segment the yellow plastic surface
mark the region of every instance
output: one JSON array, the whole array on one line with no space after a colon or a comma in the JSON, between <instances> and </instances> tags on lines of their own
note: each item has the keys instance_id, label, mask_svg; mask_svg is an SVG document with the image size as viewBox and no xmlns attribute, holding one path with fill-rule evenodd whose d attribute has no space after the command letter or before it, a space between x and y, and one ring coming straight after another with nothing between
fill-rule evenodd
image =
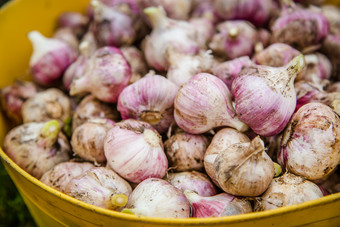
<instances>
[{"instance_id":1,"label":"yellow plastic surface","mask_svg":"<svg viewBox=\"0 0 340 227\"><path fill-rule=\"evenodd\" d=\"M22 196L36 222L40 226L125 226L129 227L174 226L228 226L232 227L265 226L280 226L284 227L305 225L312 226L340 226L340 193L326 196L316 200L274 210L228 217L197 219L167 219L143 217L121 213L100 208L79 201L55 190L45 185L21 169L0 149L0 156L9 174ZM51 35L54 28L56 18L58 14L64 11L75 11L84 12L88 1L58 0L13 0L0 10L0 87L10 84L17 78L30 78L27 72L29 57L32 50L26 35L31 30L38 30L47 36ZM0 114L0 143L2 144L3 139L10 126Z\"/></svg>"}]
</instances>

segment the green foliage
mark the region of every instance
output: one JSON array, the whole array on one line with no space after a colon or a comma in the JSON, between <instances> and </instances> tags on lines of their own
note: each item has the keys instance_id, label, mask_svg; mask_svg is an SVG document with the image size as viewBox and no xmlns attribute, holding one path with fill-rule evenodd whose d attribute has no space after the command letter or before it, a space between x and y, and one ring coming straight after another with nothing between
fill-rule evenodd
<instances>
[{"instance_id":1,"label":"green foliage","mask_svg":"<svg viewBox=\"0 0 340 227\"><path fill-rule=\"evenodd\" d=\"M0 221L0 227L10 227L14 226L27 227L34 227L36 226L22 198L18 192L9 176L6 171L2 163L0 161Z\"/></svg>"}]
</instances>

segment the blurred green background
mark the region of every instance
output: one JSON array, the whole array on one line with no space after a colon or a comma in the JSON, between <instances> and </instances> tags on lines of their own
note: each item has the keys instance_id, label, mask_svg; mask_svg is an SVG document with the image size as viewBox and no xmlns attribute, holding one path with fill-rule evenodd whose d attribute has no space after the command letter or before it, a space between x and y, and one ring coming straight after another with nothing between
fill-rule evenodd
<instances>
[{"instance_id":1,"label":"blurred green background","mask_svg":"<svg viewBox=\"0 0 340 227\"><path fill-rule=\"evenodd\" d=\"M15 186L7 173L1 161L0 163L0 227L35 227L36 225L33 220L22 198L18 192ZM9 1L7 0L0 0L0 8Z\"/></svg>"}]
</instances>

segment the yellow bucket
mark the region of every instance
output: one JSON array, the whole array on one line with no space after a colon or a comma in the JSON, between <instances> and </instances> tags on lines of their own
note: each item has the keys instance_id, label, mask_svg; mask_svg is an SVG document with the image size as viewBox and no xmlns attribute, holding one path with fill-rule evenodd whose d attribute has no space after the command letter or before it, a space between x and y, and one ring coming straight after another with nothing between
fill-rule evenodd
<instances>
[{"instance_id":1,"label":"yellow bucket","mask_svg":"<svg viewBox=\"0 0 340 227\"><path fill-rule=\"evenodd\" d=\"M259 226L298 226L302 225L317 226L340 226L340 193L329 195L316 200L274 210L227 217L198 219L194 218L186 219L173 219L142 217L118 212L100 208L84 203L57 191L45 185L24 171L17 165L0 149L0 155L6 169L14 182L36 222L40 226L141 226L145 227L158 226L224 226L237 227L254 225ZM88 1L84 0L73 1L67 0L12 0L9 4L5 5L0 11L0 88L13 83L15 78L29 77L27 71L29 58L32 50L26 35L30 30L38 30L48 36L52 34L57 16L64 11L75 11L84 12ZM10 126L0 114L0 145Z\"/></svg>"}]
</instances>

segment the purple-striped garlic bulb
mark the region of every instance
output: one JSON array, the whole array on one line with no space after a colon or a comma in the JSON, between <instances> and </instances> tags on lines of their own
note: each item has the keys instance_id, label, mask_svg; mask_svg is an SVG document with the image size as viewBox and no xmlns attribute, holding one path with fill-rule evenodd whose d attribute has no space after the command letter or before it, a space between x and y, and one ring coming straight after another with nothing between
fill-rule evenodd
<instances>
[{"instance_id":1,"label":"purple-striped garlic bulb","mask_svg":"<svg viewBox=\"0 0 340 227\"><path fill-rule=\"evenodd\" d=\"M67 119L71 117L71 102L69 97L60 90L56 88L50 88L37 93L35 96L34 96L26 100L23 105L21 110L24 123L33 122L38 122L50 120L55 119L59 121L60 125L63 125Z\"/></svg>"},{"instance_id":2,"label":"purple-striped garlic bulb","mask_svg":"<svg viewBox=\"0 0 340 227\"><path fill-rule=\"evenodd\" d=\"M103 102L96 98L92 95L87 95L86 97L82 99L82 100L76 108L73 114L72 119L72 126L73 130L75 129L82 124L92 118L98 118L109 119L116 122L120 121L120 114L117 110L115 106L113 106L110 104Z\"/></svg>"},{"instance_id":3,"label":"purple-striped garlic bulb","mask_svg":"<svg viewBox=\"0 0 340 227\"><path fill-rule=\"evenodd\" d=\"M204 196L200 195L193 191L185 190L184 193L190 203L192 210L192 217L198 218L217 217L229 216L243 214L252 212L252 208L250 202L243 198L238 198L232 195L225 193L221 193L216 195L210 196Z\"/></svg>"},{"instance_id":4,"label":"purple-striped garlic bulb","mask_svg":"<svg viewBox=\"0 0 340 227\"><path fill-rule=\"evenodd\" d=\"M322 44L322 46L321 50L329 59L331 61L333 70L332 71L332 76L335 81L339 81L340 77L340 34L338 35L328 35Z\"/></svg>"},{"instance_id":5,"label":"purple-striped garlic bulb","mask_svg":"<svg viewBox=\"0 0 340 227\"><path fill-rule=\"evenodd\" d=\"M278 155L278 162L283 168L295 174L303 177L309 180L316 181L321 179L331 174L340 162L340 118L331 108L321 103L309 103L302 106L293 116L283 134L280 151Z\"/></svg>"},{"instance_id":6,"label":"purple-striped garlic bulb","mask_svg":"<svg viewBox=\"0 0 340 227\"><path fill-rule=\"evenodd\" d=\"M216 158L219 153L225 152L226 149L233 144L240 143L250 142L250 139L243 133L242 133L235 129L231 128L224 128L220 130L213 136L213 137L204 155L204 167L206 172L213 182L218 186L220 186L219 185L216 178L216 173L214 167L214 163Z\"/></svg>"},{"instance_id":7,"label":"purple-striped garlic bulb","mask_svg":"<svg viewBox=\"0 0 340 227\"><path fill-rule=\"evenodd\" d=\"M190 78L199 73L205 72L210 73L213 66L218 64L212 55L211 50L205 51L201 51L196 55L189 55L180 53L172 50L172 48L169 48L166 54L169 64L169 66L166 77L177 85L180 86L187 82Z\"/></svg>"},{"instance_id":8,"label":"purple-striped garlic bulb","mask_svg":"<svg viewBox=\"0 0 340 227\"><path fill-rule=\"evenodd\" d=\"M257 196L261 194L266 190L275 174L274 163L265 151L264 143L258 135L250 142L236 143L229 146L224 152L220 152L215 159L214 163L214 167L216 179L221 189L227 193L238 196Z\"/></svg>"},{"instance_id":9,"label":"purple-striped garlic bulb","mask_svg":"<svg viewBox=\"0 0 340 227\"><path fill-rule=\"evenodd\" d=\"M126 208L121 212L151 217L166 218L190 218L190 205L186 197L182 191L163 179L154 178L150 178L140 182L130 195Z\"/></svg>"},{"instance_id":10,"label":"purple-striped garlic bulb","mask_svg":"<svg viewBox=\"0 0 340 227\"><path fill-rule=\"evenodd\" d=\"M273 43L267 47L263 50L257 53L253 56L253 61L257 64L261 65L265 65L275 67L279 67L283 66L287 64L293 59L297 56L301 54L301 52L295 49L291 46L287 44L283 43Z\"/></svg>"},{"instance_id":11,"label":"purple-striped garlic bulb","mask_svg":"<svg viewBox=\"0 0 340 227\"><path fill-rule=\"evenodd\" d=\"M77 52L70 46L66 43L62 41L55 38L47 38L43 36L40 32L36 31L32 31L28 33L28 37L32 44L33 48L33 52L30 58L29 64L32 74L34 81L41 85L50 86L60 79L63 73L70 64L76 60L77 56Z\"/></svg>"},{"instance_id":12,"label":"purple-striped garlic bulb","mask_svg":"<svg viewBox=\"0 0 340 227\"><path fill-rule=\"evenodd\" d=\"M186 20L190 18L190 13L192 8L193 2L193 0L139 0L138 2L141 8L143 9L154 6L154 7L161 6L163 7L165 11L169 18L181 20Z\"/></svg>"},{"instance_id":13,"label":"purple-striped garlic bulb","mask_svg":"<svg viewBox=\"0 0 340 227\"><path fill-rule=\"evenodd\" d=\"M242 56L244 57L234 58L236 59L226 61L216 65L212 68L212 74L216 76L222 80L227 86L230 91L231 87L231 86L234 79L243 68L247 67L252 65L253 63L248 56Z\"/></svg>"},{"instance_id":14,"label":"purple-striped garlic bulb","mask_svg":"<svg viewBox=\"0 0 340 227\"><path fill-rule=\"evenodd\" d=\"M112 46L119 47L123 45L131 45L136 39L143 22L140 18L138 4L137 6L137 1L129 0L118 0L120 1L112 0L108 1L102 0L91 0L91 5L93 9L93 25L91 28L98 42L102 46Z\"/></svg>"},{"instance_id":15,"label":"purple-striped garlic bulb","mask_svg":"<svg viewBox=\"0 0 340 227\"><path fill-rule=\"evenodd\" d=\"M291 173L287 172L279 177L273 179L266 192L257 199L255 199L255 204L254 211L260 211L269 210L301 203L323 197L323 193L319 187L312 182L307 180L303 177L297 176Z\"/></svg>"},{"instance_id":16,"label":"purple-striped garlic bulb","mask_svg":"<svg viewBox=\"0 0 340 227\"><path fill-rule=\"evenodd\" d=\"M198 29L187 21L181 20L176 20L168 18L163 8L161 7L149 7L143 10L150 21L152 26L152 33L145 37L144 41L143 50L148 65L159 71L167 70L168 66L168 63L165 56L166 50L170 47L176 51L180 52L184 54L195 54L199 52L201 40L199 42L199 35Z\"/></svg>"},{"instance_id":17,"label":"purple-striped garlic bulb","mask_svg":"<svg viewBox=\"0 0 340 227\"><path fill-rule=\"evenodd\" d=\"M200 49L206 50L208 47L208 45L212 38L215 32L215 27L212 21L206 18L191 18L189 21L189 22L194 28L196 32L196 35L195 39L198 43L200 47Z\"/></svg>"},{"instance_id":18,"label":"purple-striped garlic bulb","mask_svg":"<svg viewBox=\"0 0 340 227\"><path fill-rule=\"evenodd\" d=\"M299 74L296 79L296 81L298 81L302 80L310 82L316 85L320 84L321 86L325 83L329 83L327 81L331 78L332 70L332 65L329 59L323 54L316 52L312 54L305 55L306 67L306 69Z\"/></svg>"},{"instance_id":19,"label":"purple-striped garlic bulb","mask_svg":"<svg viewBox=\"0 0 340 227\"><path fill-rule=\"evenodd\" d=\"M70 180L81 175L88 170L95 167L92 163L88 162L78 162L70 160L71 161L68 161L62 162L56 165L51 169L49 171L45 172L39 180L45 184L61 192L65 193L65 189Z\"/></svg>"},{"instance_id":20,"label":"purple-striped garlic bulb","mask_svg":"<svg viewBox=\"0 0 340 227\"><path fill-rule=\"evenodd\" d=\"M251 22L257 26L262 26L266 24L276 11L277 7L274 0L216 0L214 4L215 9L218 16L224 20L228 20L241 19L247 20Z\"/></svg>"},{"instance_id":21,"label":"purple-striped garlic bulb","mask_svg":"<svg viewBox=\"0 0 340 227\"><path fill-rule=\"evenodd\" d=\"M35 83L27 81L20 80L16 80L15 82L10 85L3 87L0 91L0 100L2 109L6 115L8 117L12 120L13 120L15 124L21 124L23 121L22 115L21 111L23 103L28 99L34 96L39 92L38 88Z\"/></svg>"},{"instance_id":22,"label":"purple-striped garlic bulb","mask_svg":"<svg viewBox=\"0 0 340 227\"><path fill-rule=\"evenodd\" d=\"M176 172L185 171L190 171L194 170L201 171L204 169L203 161L205 152L209 143L209 141L206 136L202 135L195 135L184 132L180 133L177 133L164 142L165 152L167 156L170 168L171 166Z\"/></svg>"},{"instance_id":23,"label":"purple-striped garlic bulb","mask_svg":"<svg viewBox=\"0 0 340 227\"><path fill-rule=\"evenodd\" d=\"M303 51L314 50L320 47L322 42L328 34L330 29L329 27L329 23L325 16L322 14L309 9L294 9L288 8L281 11L281 15L275 20L271 27L273 42L285 43L299 50Z\"/></svg>"},{"instance_id":24,"label":"purple-striped garlic bulb","mask_svg":"<svg viewBox=\"0 0 340 227\"><path fill-rule=\"evenodd\" d=\"M59 130L61 129L59 123L55 120L44 122L31 122L20 125L10 130L6 135L4 141L4 150L9 157L19 166L34 177L38 179L46 172L59 163L67 161L70 159L70 154L71 150L67 137Z\"/></svg>"},{"instance_id":25,"label":"purple-striped garlic bulb","mask_svg":"<svg viewBox=\"0 0 340 227\"><path fill-rule=\"evenodd\" d=\"M292 60L286 65L282 67L275 67L260 65L256 65L250 66L242 70L234 80L232 84L232 93L235 100L235 110L240 120L249 125L250 128L256 133L263 136L270 136L278 134L284 129L294 112L296 104L296 95L294 89L294 81L297 75L305 66L304 55L299 55Z\"/></svg>"},{"instance_id":26,"label":"purple-striped garlic bulb","mask_svg":"<svg viewBox=\"0 0 340 227\"><path fill-rule=\"evenodd\" d=\"M100 207L113 210L122 210L128 201L128 197L131 193L132 189L129 183L112 170L108 168L104 167L94 167L85 172L81 175L77 177L70 180L65 189L65 194L73 197L81 201Z\"/></svg>"},{"instance_id":27,"label":"purple-striped garlic bulb","mask_svg":"<svg viewBox=\"0 0 340 227\"><path fill-rule=\"evenodd\" d=\"M200 172L194 171L183 171L185 172L172 173L168 173L164 179L171 183L174 186L178 188L184 192L186 190L190 190L196 193L201 196L212 196L217 194L217 189L215 185L214 185L206 174Z\"/></svg>"},{"instance_id":28,"label":"purple-striped garlic bulb","mask_svg":"<svg viewBox=\"0 0 340 227\"><path fill-rule=\"evenodd\" d=\"M217 14L214 5L214 1L216 0L206 0L202 1L195 1L195 3L192 10L191 17L192 18L204 18L208 19L214 23L215 25L219 20L219 18Z\"/></svg>"},{"instance_id":29,"label":"purple-striped garlic bulb","mask_svg":"<svg viewBox=\"0 0 340 227\"><path fill-rule=\"evenodd\" d=\"M144 55L141 51L134 46L124 46L120 48L120 49L130 66L132 75L129 83L131 84L135 82L146 74L147 74L148 70L147 64L145 60Z\"/></svg>"},{"instance_id":30,"label":"purple-striped garlic bulb","mask_svg":"<svg viewBox=\"0 0 340 227\"><path fill-rule=\"evenodd\" d=\"M104 140L107 132L111 129L115 122L111 120L107 119L99 118L92 118L78 127L74 129L71 140L71 144L73 152L82 159L96 163L102 163L106 161L106 158L104 152Z\"/></svg>"},{"instance_id":31,"label":"purple-striped garlic bulb","mask_svg":"<svg viewBox=\"0 0 340 227\"><path fill-rule=\"evenodd\" d=\"M72 96L78 94L85 93L89 92L102 101L114 103L117 102L118 97L120 93L128 84L130 80L131 76L131 69L128 63L122 53L118 48L106 46L98 49L91 57L88 61L84 75L78 78L73 79L70 88L70 95Z\"/></svg>"},{"instance_id":32,"label":"purple-striped garlic bulb","mask_svg":"<svg viewBox=\"0 0 340 227\"><path fill-rule=\"evenodd\" d=\"M89 18L81 13L77 12L67 11L69 12L64 12L60 14L58 18L57 23L58 28L69 28L77 37L81 37L85 32L89 23Z\"/></svg>"},{"instance_id":33,"label":"purple-striped garlic bulb","mask_svg":"<svg viewBox=\"0 0 340 227\"><path fill-rule=\"evenodd\" d=\"M174 100L178 90L178 86L163 76L150 74L145 76L139 80L125 88L121 93L118 100L117 107L123 119L128 119L130 118L147 122L153 126L160 133L166 132L171 124L174 120L173 113Z\"/></svg>"},{"instance_id":34,"label":"purple-striped garlic bulb","mask_svg":"<svg viewBox=\"0 0 340 227\"><path fill-rule=\"evenodd\" d=\"M220 56L224 57L228 59L232 59L244 56L251 56L254 50L254 46L258 38L256 28L250 22L243 20L236 20L234 21L226 21L219 23L216 27L217 32L213 36L211 41L209 44L209 48L213 50L214 53Z\"/></svg>"},{"instance_id":35,"label":"purple-striped garlic bulb","mask_svg":"<svg viewBox=\"0 0 340 227\"><path fill-rule=\"evenodd\" d=\"M107 161L107 165L125 179L134 183L139 183L148 178L162 178L166 173L168 166L168 162L164 151L162 139L158 132L148 123L131 119L127 119L117 123L108 131L104 141L104 151Z\"/></svg>"},{"instance_id":36,"label":"purple-striped garlic bulb","mask_svg":"<svg viewBox=\"0 0 340 227\"><path fill-rule=\"evenodd\" d=\"M227 126L235 128L242 132L247 130L248 126L241 121L236 114L232 102L232 96L228 88L221 79L211 74L205 73L198 73L180 88L176 96L174 104L174 117L177 124L180 127L185 131L192 134L200 134L208 131L216 127Z\"/></svg>"},{"instance_id":37,"label":"purple-striped garlic bulb","mask_svg":"<svg viewBox=\"0 0 340 227\"><path fill-rule=\"evenodd\" d=\"M331 106L332 102L336 100L340 100L340 92L327 92L322 89L316 84L308 82L302 80L297 82L294 85L296 93L297 99L296 109L295 112L302 106L308 103L315 102L322 103L326 105Z\"/></svg>"}]
</instances>

